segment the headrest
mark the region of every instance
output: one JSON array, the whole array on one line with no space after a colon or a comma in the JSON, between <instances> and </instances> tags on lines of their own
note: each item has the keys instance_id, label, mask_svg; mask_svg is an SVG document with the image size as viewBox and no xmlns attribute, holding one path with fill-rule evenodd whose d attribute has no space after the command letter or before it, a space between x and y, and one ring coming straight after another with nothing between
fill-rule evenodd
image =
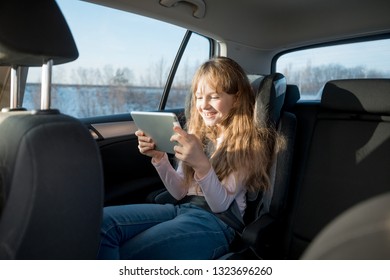
<instances>
[{"instance_id":1,"label":"headrest","mask_svg":"<svg viewBox=\"0 0 390 280\"><path fill-rule=\"evenodd\" d=\"M287 84L283 109L288 110L292 108L297 102L300 98L300 91L298 86L294 84Z\"/></svg>"},{"instance_id":2,"label":"headrest","mask_svg":"<svg viewBox=\"0 0 390 280\"><path fill-rule=\"evenodd\" d=\"M0 65L37 66L42 66L43 62L52 59L54 64L59 64L75 60L78 56L78 51L69 28L58 6L54 0L42 0L38 1L22 0L13 0L11 1L2 1L0 5Z\"/></svg>"},{"instance_id":3,"label":"headrest","mask_svg":"<svg viewBox=\"0 0 390 280\"><path fill-rule=\"evenodd\" d=\"M349 80L336 80L327 82L323 90L321 101L321 106L326 109L339 110L360 113L366 113L390 115L390 79L353 79Z\"/></svg>"},{"instance_id":4,"label":"headrest","mask_svg":"<svg viewBox=\"0 0 390 280\"><path fill-rule=\"evenodd\" d=\"M252 81L252 87L258 83L259 85L257 90L255 90L256 98L255 109L256 119L261 123L271 124L276 125L279 121L281 110L283 106L285 97L286 87L286 79L283 74L278 73L274 73L261 78L260 84L256 79L253 83Z\"/></svg>"}]
</instances>

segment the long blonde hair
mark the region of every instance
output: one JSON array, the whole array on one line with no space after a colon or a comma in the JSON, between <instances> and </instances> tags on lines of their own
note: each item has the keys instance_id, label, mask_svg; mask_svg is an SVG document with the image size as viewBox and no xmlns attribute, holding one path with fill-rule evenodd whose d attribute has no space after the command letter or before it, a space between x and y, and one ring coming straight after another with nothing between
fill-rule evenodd
<instances>
[{"instance_id":1,"label":"long blonde hair","mask_svg":"<svg viewBox=\"0 0 390 280\"><path fill-rule=\"evenodd\" d=\"M270 183L269 175L274 152L275 142L277 134L273 128L256 122L254 114L255 96L247 76L241 66L231 59L224 57L217 57L209 60L202 65L195 74L192 82L191 95L186 109L187 127L188 132L197 136L203 144L205 152L210 156L210 162L218 177L221 181L233 172L242 180L249 191L263 190L268 188ZM218 93L223 92L234 95L237 106L233 106L227 117L220 123L224 128L223 139L216 150L217 133L216 128L206 126L196 107L195 95L200 79L205 79ZM183 168L186 184L193 182L194 170L189 166L183 163Z\"/></svg>"}]
</instances>

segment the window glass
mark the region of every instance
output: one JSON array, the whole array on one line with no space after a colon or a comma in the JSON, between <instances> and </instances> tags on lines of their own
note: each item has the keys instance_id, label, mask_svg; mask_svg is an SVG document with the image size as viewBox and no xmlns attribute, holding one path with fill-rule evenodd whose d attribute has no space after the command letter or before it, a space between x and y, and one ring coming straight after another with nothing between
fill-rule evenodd
<instances>
[{"instance_id":1,"label":"window glass","mask_svg":"<svg viewBox=\"0 0 390 280\"><path fill-rule=\"evenodd\" d=\"M79 51L79 58L73 62L61 65L53 65L52 82L52 108L58 108L62 112L79 118L122 113L127 113L133 110L154 110L158 109L165 84L171 67L186 30L176 26L145 17L77 0L59 0L57 1L70 27ZM41 67L30 68L24 98L23 106L28 109L34 109L39 108L40 100ZM188 65L193 65L199 55L203 56L202 51L188 58ZM202 43L200 47L208 51L209 47ZM194 39L193 51L198 43Z\"/></svg>"},{"instance_id":2,"label":"window glass","mask_svg":"<svg viewBox=\"0 0 390 280\"><path fill-rule=\"evenodd\" d=\"M210 57L210 43L208 39L200 35L193 33L188 43L177 70L167 102L165 108L183 108L183 104L185 104L185 100L190 91L192 79L198 67Z\"/></svg>"},{"instance_id":3,"label":"window glass","mask_svg":"<svg viewBox=\"0 0 390 280\"><path fill-rule=\"evenodd\" d=\"M336 79L359 78L390 78L390 39L358 43L353 43L334 46L309 49L288 53L282 56L277 60L276 67L276 71L282 73L286 76L288 83L299 85L302 100L318 100L321 98L322 88L327 81Z\"/></svg>"}]
</instances>

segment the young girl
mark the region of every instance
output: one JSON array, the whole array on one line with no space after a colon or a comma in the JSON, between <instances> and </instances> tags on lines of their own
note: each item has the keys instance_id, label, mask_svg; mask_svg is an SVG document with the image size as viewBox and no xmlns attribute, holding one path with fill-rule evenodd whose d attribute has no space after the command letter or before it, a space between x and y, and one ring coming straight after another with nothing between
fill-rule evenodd
<instances>
[{"instance_id":1,"label":"young girl","mask_svg":"<svg viewBox=\"0 0 390 280\"><path fill-rule=\"evenodd\" d=\"M235 204L238 218L242 219L246 206L246 191L265 190L269 184L268 174L274 152L275 131L255 121L254 110L255 97L245 72L237 63L227 57L218 57L205 62L195 74L192 85L192 94L186 114L187 118L186 131L178 127L173 128L171 140L178 143L174 149L178 164L177 171L172 167L165 153L155 150L155 143L141 131L137 131L140 152L150 157L165 186L172 196L181 202L177 204L142 204L106 207L104 211L99 258L104 259L210 259L217 258L228 252L229 246L235 235L235 230L214 214L226 211L230 206ZM194 197L204 201L207 207L202 207L199 203L191 202Z\"/></svg>"}]
</instances>

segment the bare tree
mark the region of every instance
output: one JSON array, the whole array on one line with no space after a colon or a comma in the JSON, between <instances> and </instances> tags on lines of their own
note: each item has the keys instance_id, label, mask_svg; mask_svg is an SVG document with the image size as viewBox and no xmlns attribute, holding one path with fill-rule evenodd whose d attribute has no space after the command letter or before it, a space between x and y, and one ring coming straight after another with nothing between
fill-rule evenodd
<instances>
[{"instance_id":1,"label":"bare tree","mask_svg":"<svg viewBox=\"0 0 390 280\"><path fill-rule=\"evenodd\" d=\"M164 57L160 57L162 58L156 63L155 68L155 72L154 72L156 76L157 85L155 86L162 87L165 83L166 77L165 72L166 72L165 68L166 68L165 64L165 60Z\"/></svg>"}]
</instances>

